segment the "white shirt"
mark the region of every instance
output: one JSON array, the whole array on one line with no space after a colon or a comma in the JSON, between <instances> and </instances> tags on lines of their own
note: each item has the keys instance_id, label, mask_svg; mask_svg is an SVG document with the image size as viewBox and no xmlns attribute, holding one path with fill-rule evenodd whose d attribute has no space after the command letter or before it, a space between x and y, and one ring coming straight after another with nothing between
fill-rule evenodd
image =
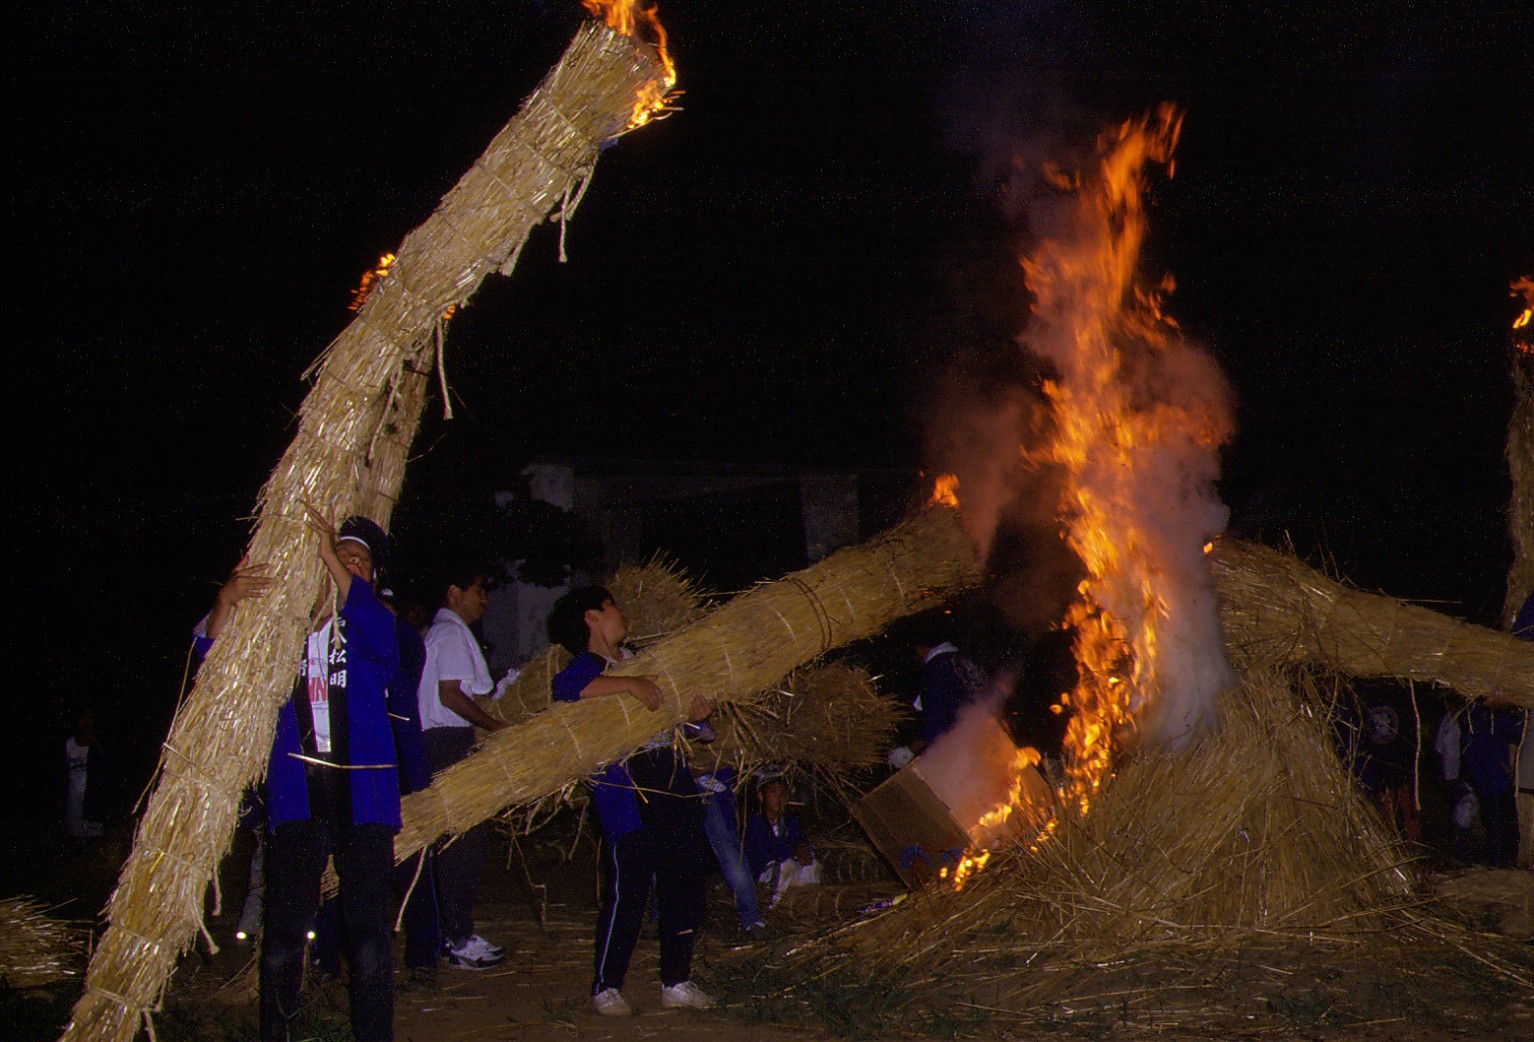
<instances>
[{"instance_id":1,"label":"white shirt","mask_svg":"<svg viewBox=\"0 0 1534 1042\"><path fill-rule=\"evenodd\" d=\"M439 681L458 681L463 692L471 697L489 695L495 688L477 641L466 623L448 608L440 608L424 638L426 659L418 689L418 700L423 730L438 727L472 727L472 723L442 705L439 696Z\"/></svg>"}]
</instances>

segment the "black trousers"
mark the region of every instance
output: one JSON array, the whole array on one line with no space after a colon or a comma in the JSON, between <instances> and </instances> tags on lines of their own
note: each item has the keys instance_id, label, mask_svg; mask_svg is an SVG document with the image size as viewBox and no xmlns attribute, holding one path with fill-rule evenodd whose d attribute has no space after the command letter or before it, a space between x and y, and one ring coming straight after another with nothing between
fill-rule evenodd
<instances>
[{"instance_id":1,"label":"black trousers","mask_svg":"<svg viewBox=\"0 0 1534 1042\"><path fill-rule=\"evenodd\" d=\"M405 966L410 969L432 970L436 968L441 946L430 858L420 851L394 867L394 890L401 899L408 897L401 918L405 940ZM333 899L324 902L317 916L316 936L310 947L310 963L322 972L334 977L340 977L344 938L338 902Z\"/></svg>"},{"instance_id":2,"label":"black trousers","mask_svg":"<svg viewBox=\"0 0 1534 1042\"><path fill-rule=\"evenodd\" d=\"M597 924L592 995L611 987L621 989L646 912L653 884L658 914L661 983L667 987L690 979L693 950L704 912L706 875L711 857L702 826L703 803L685 766L673 764L668 750L656 754L638 753L628 764L639 792L643 826L604 846L602 901Z\"/></svg>"},{"instance_id":3,"label":"black trousers","mask_svg":"<svg viewBox=\"0 0 1534 1042\"><path fill-rule=\"evenodd\" d=\"M1520 844L1520 832L1515 791L1510 788L1499 791L1478 791L1482 819L1486 834L1484 860L1488 866L1512 868L1516 866L1517 855Z\"/></svg>"},{"instance_id":4,"label":"black trousers","mask_svg":"<svg viewBox=\"0 0 1534 1042\"><path fill-rule=\"evenodd\" d=\"M282 822L270 833L265 857L266 897L260 968L260 1035L263 1042L290 1042L299 1005L308 932L314 928L327 856L333 857L340 884L340 906L350 965L349 993L352 1028L357 1042L393 1042L390 899L393 882L393 828L383 824L339 825L317 820Z\"/></svg>"},{"instance_id":5,"label":"black trousers","mask_svg":"<svg viewBox=\"0 0 1534 1042\"><path fill-rule=\"evenodd\" d=\"M456 948L475 934L473 908L482 879L487 839L492 825L485 821L434 849L432 871L435 884L439 928L444 943ZM473 727L432 727L421 732L429 770L434 775L466 757L473 748L475 731ZM418 899L425 899L418 889Z\"/></svg>"}]
</instances>

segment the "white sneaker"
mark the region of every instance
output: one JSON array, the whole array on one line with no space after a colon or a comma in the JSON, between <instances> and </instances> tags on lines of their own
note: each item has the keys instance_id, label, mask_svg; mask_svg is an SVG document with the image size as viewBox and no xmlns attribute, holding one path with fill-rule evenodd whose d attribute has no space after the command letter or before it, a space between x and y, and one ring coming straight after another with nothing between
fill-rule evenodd
<instances>
[{"instance_id":1,"label":"white sneaker","mask_svg":"<svg viewBox=\"0 0 1534 1042\"><path fill-rule=\"evenodd\" d=\"M476 934L471 935L466 944L476 946L489 955L499 957L504 955L505 951L504 947L492 943L488 941Z\"/></svg>"},{"instance_id":2,"label":"white sneaker","mask_svg":"<svg viewBox=\"0 0 1534 1042\"><path fill-rule=\"evenodd\" d=\"M444 944L443 953L446 964L453 968L469 970L485 970L500 964L505 956L491 954L476 937L457 947Z\"/></svg>"},{"instance_id":3,"label":"white sneaker","mask_svg":"<svg viewBox=\"0 0 1534 1042\"><path fill-rule=\"evenodd\" d=\"M616 988L608 988L592 996L593 1005L597 1013L604 1016L627 1016L632 1015L633 1010Z\"/></svg>"},{"instance_id":4,"label":"white sneaker","mask_svg":"<svg viewBox=\"0 0 1534 1042\"><path fill-rule=\"evenodd\" d=\"M674 985L662 987L662 1005L666 1008L680 1008L707 1009L714 1006L714 999L697 987L691 980Z\"/></svg>"}]
</instances>

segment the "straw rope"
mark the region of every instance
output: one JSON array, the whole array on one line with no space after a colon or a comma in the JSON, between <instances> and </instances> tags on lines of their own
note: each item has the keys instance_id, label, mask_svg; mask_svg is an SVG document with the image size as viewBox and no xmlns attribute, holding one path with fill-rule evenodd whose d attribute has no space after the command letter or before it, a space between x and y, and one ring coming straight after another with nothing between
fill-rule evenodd
<instances>
[{"instance_id":1,"label":"straw rope","mask_svg":"<svg viewBox=\"0 0 1534 1042\"><path fill-rule=\"evenodd\" d=\"M282 582L265 596L237 606L173 723L167 745L181 751L160 761L158 780L107 911L110 923L91 961L86 986L62 1038L128 1041L154 1010L176 960L201 929L201 906L209 880L234 831L238 797L262 772L278 707L288 695L309 612L325 580L302 504L311 502L334 518L361 511L386 525L400 486L431 373L440 318L449 308L464 305L488 273L504 268L531 230L594 161L602 144L626 130L636 96L664 80L660 67L648 50L592 21L578 32L564 56L425 223L405 238L387 277L377 282L355 319L309 368L316 381L301 409L293 441L261 493L248 559Z\"/></svg>"},{"instance_id":2,"label":"straw rope","mask_svg":"<svg viewBox=\"0 0 1534 1042\"><path fill-rule=\"evenodd\" d=\"M1534 707L1534 644L1391 598L1345 587L1290 555L1256 544L1222 539L1213 555L1227 646L1239 666L1256 660L1322 664L1340 673L1358 676L1387 676L1444 685L1469 698L1499 698L1527 707Z\"/></svg>"},{"instance_id":3,"label":"straw rope","mask_svg":"<svg viewBox=\"0 0 1534 1042\"><path fill-rule=\"evenodd\" d=\"M524 723L491 734L470 756L435 777L430 789L403 799L404 823L395 845L396 859L403 859L445 833L460 831L496 814L505 806L534 802L643 746L651 737L683 721L691 695L700 692L722 703L759 701L794 669L827 649L880 632L894 619L940 604L953 594L980 582L974 549L952 508L930 507L866 543L844 549L816 565L747 592L614 670L614 675L653 675L668 694L658 712L640 712L626 695L555 705Z\"/></svg>"}]
</instances>

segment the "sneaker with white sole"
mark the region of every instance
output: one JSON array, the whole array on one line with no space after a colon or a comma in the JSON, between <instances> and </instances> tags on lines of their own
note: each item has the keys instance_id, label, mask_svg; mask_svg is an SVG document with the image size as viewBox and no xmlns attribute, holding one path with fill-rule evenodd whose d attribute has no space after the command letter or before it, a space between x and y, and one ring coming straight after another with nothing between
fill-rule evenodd
<instances>
[{"instance_id":1,"label":"sneaker with white sole","mask_svg":"<svg viewBox=\"0 0 1534 1042\"><path fill-rule=\"evenodd\" d=\"M485 970L500 964L504 959L504 955L492 954L479 938L472 938L457 947L445 943L443 952L446 965L453 968L469 970Z\"/></svg>"},{"instance_id":2,"label":"sneaker with white sole","mask_svg":"<svg viewBox=\"0 0 1534 1042\"><path fill-rule=\"evenodd\" d=\"M505 950L503 946L497 945L490 942L476 934L471 935L466 944L477 945L481 947L491 955L499 957L504 956Z\"/></svg>"},{"instance_id":3,"label":"sneaker with white sole","mask_svg":"<svg viewBox=\"0 0 1534 1042\"><path fill-rule=\"evenodd\" d=\"M608 1016L630 1016L633 1010L616 988L608 988L593 995L592 999L595 1010L599 1015Z\"/></svg>"},{"instance_id":4,"label":"sneaker with white sole","mask_svg":"<svg viewBox=\"0 0 1534 1042\"><path fill-rule=\"evenodd\" d=\"M714 1006L714 999L697 987L692 981L688 980L675 985L662 986L662 1006L669 1009L676 1008L708 1009Z\"/></svg>"}]
</instances>

